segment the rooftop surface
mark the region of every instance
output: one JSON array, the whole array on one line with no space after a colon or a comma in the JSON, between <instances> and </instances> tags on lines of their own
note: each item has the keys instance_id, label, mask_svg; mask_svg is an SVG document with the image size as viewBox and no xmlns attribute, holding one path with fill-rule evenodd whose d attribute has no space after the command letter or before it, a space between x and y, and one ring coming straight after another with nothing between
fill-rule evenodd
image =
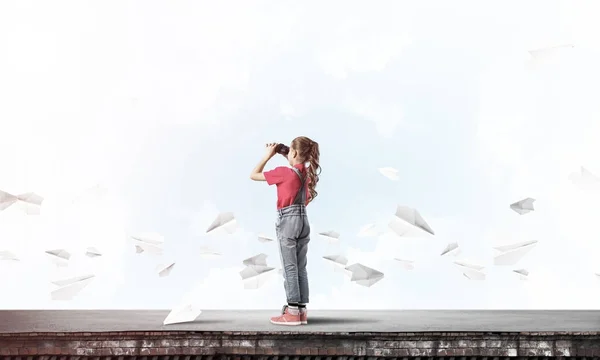
<instances>
[{"instance_id":1,"label":"rooftop surface","mask_svg":"<svg viewBox=\"0 0 600 360\"><path fill-rule=\"evenodd\" d=\"M0 333L53 332L108 332L131 331L245 331L268 332L280 331L309 332L593 332L600 331L600 311L583 311L567 310L545 311L505 310L454 310L360 311L309 311L309 324L300 326L278 326L270 324L269 320L271 316L277 315L278 311L254 310L205 310L194 322L162 326L163 321L168 314L169 310L0 310Z\"/></svg>"}]
</instances>

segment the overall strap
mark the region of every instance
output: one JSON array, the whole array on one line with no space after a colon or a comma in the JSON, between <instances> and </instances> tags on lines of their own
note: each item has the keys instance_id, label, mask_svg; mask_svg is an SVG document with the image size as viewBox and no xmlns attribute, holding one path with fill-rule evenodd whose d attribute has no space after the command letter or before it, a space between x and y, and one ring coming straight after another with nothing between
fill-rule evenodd
<instances>
[{"instance_id":1,"label":"overall strap","mask_svg":"<svg viewBox=\"0 0 600 360\"><path fill-rule=\"evenodd\" d=\"M300 188L294 199L293 204L296 204L305 205L306 201L306 193L305 188L306 180L306 176L303 177L301 173L296 167L292 167L292 170L297 174L300 179L301 183Z\"/></svg>"}]
</instances>

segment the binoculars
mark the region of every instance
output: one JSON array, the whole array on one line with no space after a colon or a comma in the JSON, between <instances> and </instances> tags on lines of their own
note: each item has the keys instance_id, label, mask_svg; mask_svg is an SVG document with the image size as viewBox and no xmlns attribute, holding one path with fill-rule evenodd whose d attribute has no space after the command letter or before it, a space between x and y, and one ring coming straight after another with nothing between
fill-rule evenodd
<instances>
[{"instance_id":1,"label":"binoculars","mask_svg":"<svg viewBox=\"0 0 600 360\"><path fill-rule=\"evenodd\" d=\"M287 156L290 150L291 149L287 146L281 143L280 143L276 146L275 151L275 152L284 156Z\"/></svg>"}]
</instances>

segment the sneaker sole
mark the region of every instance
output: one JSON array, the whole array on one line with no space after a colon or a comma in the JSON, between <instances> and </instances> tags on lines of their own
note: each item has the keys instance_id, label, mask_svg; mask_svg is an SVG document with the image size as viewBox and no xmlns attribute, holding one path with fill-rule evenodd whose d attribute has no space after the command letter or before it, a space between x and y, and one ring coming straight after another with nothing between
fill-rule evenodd
<instances>
[{"instance_id":1,"label":"sneaker sole","mask_svg":"<svg viewBox=\"0 0 600 360\"><path fill-rule=\"evenodd\" d=\"M305 325L309 322L305 321L302 321L301 324L303 325Z\"/></svg>"},{"instance_id":2,"label":"sneaker sole","mask_svg":"<svg viewBox=\"0 0 600 360\"><path fill-rule=\"evenodd\" d=\"M270 322L273 324L278 325L291 326L295 326L303 324L300 321L296 322L275 322L271 320Z\"/></svg>"}]
</instances>

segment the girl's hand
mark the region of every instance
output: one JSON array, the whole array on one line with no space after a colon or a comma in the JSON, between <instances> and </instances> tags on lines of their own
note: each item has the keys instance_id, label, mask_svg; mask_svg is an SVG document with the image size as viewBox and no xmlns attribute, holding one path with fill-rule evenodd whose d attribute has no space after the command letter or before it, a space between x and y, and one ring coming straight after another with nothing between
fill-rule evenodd
<instances>
[{"instance_id":1,"label":"girl's hand","mask_svg":"<svg viewBox=\"0 0 600 360\"><path fill-rule=\"evenodd\" d=\"M275 151L278 144L279 143L269 143L267 144L266 145L266 150L265 157L269 159L273 157L274 156L276 152Z\"/></svg>"}]
</instances>

